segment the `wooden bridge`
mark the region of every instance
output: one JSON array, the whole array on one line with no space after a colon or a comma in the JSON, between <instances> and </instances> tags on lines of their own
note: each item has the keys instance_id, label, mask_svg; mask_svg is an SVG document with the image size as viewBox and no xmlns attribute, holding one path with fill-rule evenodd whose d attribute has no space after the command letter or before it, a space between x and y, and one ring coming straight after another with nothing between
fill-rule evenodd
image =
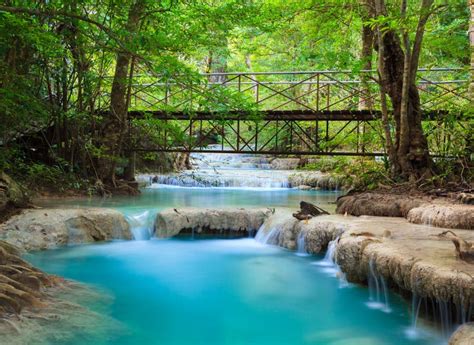
<instances>
[{"instance_id":1,"label":"wooden bridge","mask_svg":"<svg viewBox=\"0 0 474 345\"><path fill-rule=\"evenodd\" d=\"M130 87L129 117L131 135L129 151L192 152L208 152L298 155L360 155L369 156L384 155L383 138L381 122L380 97L376 71L302 71L298 72L252 72L214 73L173 77L162 76L136 75ZM420 69L417 76L417 84L420 94L423 114L426 120L424 126L433 155L447 155L453 149L465 144L468 139L460 135L469 123L453 120L464 109L471 104L468 94L469 72L464 69L438 69ZM133 140L138 137L147 139Z\"/></svg>"}]
</instances>

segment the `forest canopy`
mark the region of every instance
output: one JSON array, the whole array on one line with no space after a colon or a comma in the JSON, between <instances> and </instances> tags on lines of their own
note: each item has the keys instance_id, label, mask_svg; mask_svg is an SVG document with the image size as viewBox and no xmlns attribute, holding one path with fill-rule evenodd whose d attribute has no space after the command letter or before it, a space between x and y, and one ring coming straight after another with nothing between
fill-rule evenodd
<instances>
[{"instance_id":1,"label":"forest canopy","mask_svg":"<svg viewBox=\"0 0 474 345\"><path fill-rule=\"evenodd\" d=\"M157 79L191 85L204 82L200 73L347 70L357 73L363 70L375 70L375 82L381 85L380 102L384 102L388 109L379 126L385 151L391 161L391 174L403 180L427 179L437 173L430 155L416 82L418 68L455 68L442 76L446 79L465 80L470 78L471 49L468 35L470 10L465 0L265 0L153 1L149 0L103 1L3 1L0 9L0 168L16 175L33 176L53 167L56 175L73 174L117 186L116 176L125 177L130 158L127 152L128 125L132 86L141 75L142 84ZM202 110L218 106L223 111L238 104L253 113L259 111L244 97L222 90L200 100ZM455 134L468 139L452 154L456 157L468 157L472 146L471 130L472 102L452 108L468 125L453 129ZM183 131L179 126L166 124L168 130ZM139 135L133 140L154 140L151 132L149 139ZM140 125L150 127L155 123L150 119ZM213 81L211 76L205 82Z\"/></svg>"}]
</instances>

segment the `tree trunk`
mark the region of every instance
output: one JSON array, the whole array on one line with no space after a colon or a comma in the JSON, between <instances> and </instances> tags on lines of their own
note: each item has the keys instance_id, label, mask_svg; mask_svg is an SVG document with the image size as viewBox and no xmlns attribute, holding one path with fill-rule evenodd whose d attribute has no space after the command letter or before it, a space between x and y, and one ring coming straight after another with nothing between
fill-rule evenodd
<instances>
[{"instance_id":1,"label":"tree trunk","mask_svg":"<svg viewBox=\"0 0 474 345\"><path fill-rule=\"evenodd\" d=\"M105 150L99 162L99 168L98 173L103 182L115 186L115 171L118 159L122 153L123 143L126 134L128 121L127 82L131 59L131 54L127 51L118 51L117 56L115 70L112 86L110 100L110 110L102 131L102 144ZM126 26L127 37L124 41L129 44L133 41L134 34L139 30L140 19L145 8L145 0L136 0L131 6L128 15L128 20Z\"/></svg>"},{"instance_id":2,"label":"tree trunk","mask_svg":"<svg viewBox=\"0 0 474 345\"><path fill-rule=\"evenodd\" d=\"M470 16L471 14L469 29L469 35L471 54L471 76L469 90L469 95L471 102L473 101L474 97L474 0L468 0L468 5L470 8Z\"/></svg>"},{"instance_id":3,"label":"tree trunk","mask_svg":"<svg viewBox=\"0 0 474 345\"><path fill-rule=\"evenodd\" d=\"M405 52L402 48L402 43L399 36L395 30L387 28L380 28L382 37L378 45L379 54L382 47L384 56L379 64L379 72L381 76L382 88L390 97L393 108L393 116L395 123L394 161L391 162L395 177L405 180L417 180L422 177L429 177L431 173L431 167L432 163L429 154L427 141L422 129L422 115L419 94L415 82L417 68L425 24L429 16L429 10L432 4L432 0L423 0L420 17L414 44L412 49L408 40L408 34L404 34L404 42ZM386 16L387 12L384 0L374 0L375 16Z\"/></svg>"},{"instance_id":4,"label":"tree trunk","mask_svg":"<svg viewBox=\"0 0 474 345\"><path fill-rule=\"evenodd\" d=\"M392 173L400 169L397 162L395 150L393 144L392 135L390 127L390 121L387 103L387 100L385 87L386 83L381 74L379 73L380 94L382 115L382 125L384 130L386 151L388 154L389 160L391 163L391 169ZM385 55L384 50L384 46L382 42L383 39L381 30L377 27L378 60L378 71L382 71L384 68L384 59Z\"/></svg>"}]
</instances>

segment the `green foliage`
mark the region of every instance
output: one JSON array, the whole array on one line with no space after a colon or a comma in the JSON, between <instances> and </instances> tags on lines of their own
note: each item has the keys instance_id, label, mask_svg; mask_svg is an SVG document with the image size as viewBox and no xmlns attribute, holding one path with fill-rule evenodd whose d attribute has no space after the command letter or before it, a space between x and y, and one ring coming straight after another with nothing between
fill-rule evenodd
<instances>
[{"instance_id":1,"label":"green foliage","mask_svg":"<svg viewBox=\"0 0 474 345\"><path fill-rule=\"evenodd\" d=\"M306 165L301 169L306 170L311 170L329 173L337 178L340 178L347 186L351 186L357 189L375 189L381 184L387 185L394 182L387 177L389 174L383 161L378 161L374 159L366 158L332 157L317 158L317 160Z\"/></svg>"},{"instance_id":2,"label":"green foliage","mask_svg":"<svg viewBox=\"0 0 474 345\"><path fill-rule=\"evenodd\" d=\"M163 111L172 112L179 108L192 115L198 111L218 111L221 117L214 123L216 128L229 122L228 113L236 109L245 110L249 120L242 129L243 137L262 122L255 101L255 90L251 87L245 91L213 85L211 77L200 76L202 72L310 70L346 69L358 72L365 64L360 57L363 8L357 0L260 0L162 1L142 0L145 8L138 31L132 33L126 23L135 0L78 1L68 0L39 2L14 0L7 3L17 11L0 10L0 167L31 179L51 182L71 171L82 176L95 176L97 161L105 158L121 167L127 162L123 157L126 146L119 152L108 152L101 141L103 134L107 132L107 112L110 107L110 93L118 52L126 52L134 59L133 80L121 81L131 90L130 109L141 110L157 107ZM469 63L468 38L469 12L464 0L435 0L435 12L428 22L420 66L462 67ZM133 121L132 144L187 145L196 143L197 138L187 136L182 125L175 121L160 121L147 116ZM452 152L460 156L465 148L459 143L469 129L448 117L441 130L432 124L425 125L432 148L440 152ZM420 1L410 1L406 19L399 16L399 3L386 1L389 5L389 15L372 20L372 25L382 22L398 30L406 27L413 34L419 15ZM380 125L376 123L373 129L366 128L362 137L368 151L379 147L383 140ZM31 142L42 147L48 153L42 157L24 157ZM328 142L352 148L359 139L346 128L341 133L346 135L344 142ZM465 103L448 104L452 113L472 114ZM359 100L355 96L342 103L348 108L357 109ZM465 70L445 76L452 79L465 79L469 72ZM338 172L365 175L369 172L341 170L341 163L331 167ZM281 131L282 145L291 145L289 131ZM271 131L263 130L259 135L263 142L271 138ZM304 89L294 88L294 97L303 97ZM8 149L22 142L28 143L22 150ZM331 134L337 133L342 127L335 123L330 129ZM260 99L271 94L271 90L260 89ZM136 92L136 84L146 87L142 93ZM268 102L267 107L279 105L278 101ZM446 142L440 138L447 133L451 138ZM205 131L218 131L208 124ZM174 96L165 102L167 91ZM311 124L303 125L305 130L312 130ZM51 169L43 168L43 163L51 164ZM163 143L163 132L169 133ZM182 90L198 90L191 93Z\"/></svg>"}]
</instances>

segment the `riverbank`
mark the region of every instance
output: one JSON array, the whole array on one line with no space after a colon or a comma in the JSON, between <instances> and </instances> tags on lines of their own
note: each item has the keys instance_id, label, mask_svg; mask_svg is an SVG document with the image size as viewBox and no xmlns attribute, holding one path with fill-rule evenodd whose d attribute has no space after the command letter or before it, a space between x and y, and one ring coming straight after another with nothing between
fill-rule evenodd
<instances>
[{"instance_id":1,"label":"riverbank","mask_svg":"<svg viewBox=\"0 0 474 345\"><path fill-rule=\"evenodd\" d=\"M381 190L366 192L355 193L338 197L336 213L358 216L405 217L411 223L455 229L463 229L474 230L474 194L467 192L453 192L449 193L445 196L439 196L427 193L416 191L401 193L398 190Z\"/></svg>"},{"instance_id":2,"label":"riverbank","mask_svg":"<svg viewBox=\"0 0 474 345\"><path fill-rule=\"evenodd\" d=\"M60 339L65 342L74 337L74 332L80 327L83 331L83 336L109 331L118 331L116 322L81 306L81 302L95 300L105 303L107 297L87 287L44 272L34 267L22 258L19 250L10 244L0 240L0 322L1 344L15 345L34 344L44 344Z\"/></svg>"}]
</instances>

